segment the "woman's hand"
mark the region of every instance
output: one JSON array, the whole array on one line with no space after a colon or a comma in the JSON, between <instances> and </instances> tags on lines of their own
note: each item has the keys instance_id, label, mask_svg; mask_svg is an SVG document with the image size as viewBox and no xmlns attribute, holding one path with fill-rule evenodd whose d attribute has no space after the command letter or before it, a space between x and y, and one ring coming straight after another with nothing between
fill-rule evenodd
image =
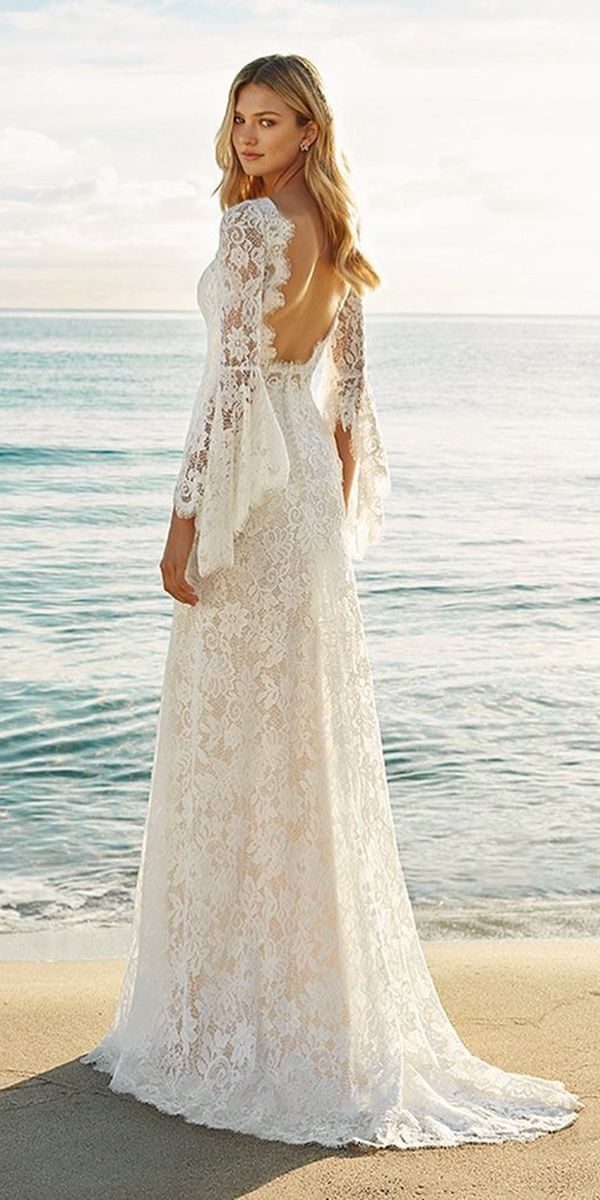
<instances>
[{"instance_id":1,"label":"woman's hand","mask_svg":"<svg viewBox=\"0 0 600 1200\"><path fill-rule=\"evenodd\" d=\"M182 603L193 605L197 603L198 597L189 584L184 575L194 537L195 527L194 518L179 518L173 510L167 539L160 564L164 590Z\"/></svg>"}]
</instances>

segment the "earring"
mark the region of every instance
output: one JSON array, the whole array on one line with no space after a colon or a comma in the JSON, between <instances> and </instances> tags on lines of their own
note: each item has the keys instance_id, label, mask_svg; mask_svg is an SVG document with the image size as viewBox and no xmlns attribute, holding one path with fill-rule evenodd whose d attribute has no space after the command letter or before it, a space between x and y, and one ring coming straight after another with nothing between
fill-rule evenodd
<instances>
[{"instance_id":1,"label":"earring","mask_svg":"<svg viewBox=\"0 0 600 1200\"><path fill-rule=\"evenodd\" d=\"M301 151L308 151L309 147L309 144L302 142L299 147Z\"/></svg>"}]
</instances>

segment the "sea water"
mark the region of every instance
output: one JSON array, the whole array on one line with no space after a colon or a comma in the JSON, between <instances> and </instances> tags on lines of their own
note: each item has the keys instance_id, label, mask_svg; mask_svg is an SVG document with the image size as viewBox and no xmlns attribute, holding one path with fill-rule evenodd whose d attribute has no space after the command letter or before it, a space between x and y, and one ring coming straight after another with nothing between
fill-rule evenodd
<instances>
[{"instance_id":1,"label":"sea water","mask_svg":"<svg viewBox=\"0 0 600 1200\"><path fill-rule=\"evenodd\" d=\"M599 452L600 321L592 317L368 316L368 367L393 475L383 541L355 564L372 670L398 845L420 932L426 937L599 935L600 931L600 809L598 752ZM1 403L0 464L0 629L2 657L0 711L0 932L128 930L148 794L159 700L173 601L163 590L159 569L187 422L204 361L204 322L194 313L0 312Z\"/></svg>"}]
</instances>

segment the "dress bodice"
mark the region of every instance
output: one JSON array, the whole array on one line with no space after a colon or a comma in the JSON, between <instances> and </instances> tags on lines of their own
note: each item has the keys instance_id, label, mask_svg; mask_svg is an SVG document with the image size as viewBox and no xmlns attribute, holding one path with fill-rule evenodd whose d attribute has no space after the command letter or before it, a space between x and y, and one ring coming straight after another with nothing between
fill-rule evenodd
<instances>
[{"instance_id":1,"label":"dress bodice","mask_svg":"<svg viewBox=\"0 0 600 1200\"><path fill-rule=\"evenodd\" d=\"M338 424L350 434L350 450L356 466L347 509L347 528L350 544L361 558L368 544L380 540L383 523L382 498L391 488L388 464L366 368L362 297L350 286L339 303L326 334L317 340L305 361L276 357L275 330L268 317L286 304L285 286L291 276L288 248L296 226L268 196L245 200L228 208L221 217L218 251L200 276L196 296L208 329L205 367L188 427L182 462L174 492L174 509L179 518L195 517L197 566L201 576L234 564L234 536L242 530L252 510L262 504L269 493L287 488L291 473L287 437L279 418L289 392L310 388L313 373L322 357L324 364L316 404L322 419L322 437L332 438Z\"/></svg>"},{"instance_id":2,"label":"dress bodice","mask_svg":"<svg viewBox=\"0 0 600 1200\"><path fill-rule=\"evenodd\" d=\"M307 359L278 359L274 344L274 329L266 318L285 303L284 289L290 278L291 266L288 248L295 231L294 222L283 214L270 197L262 197L241 203L251 204L262 213L266 228L264 272L263 284L253 321L259 331L259 362L266 382L303 386L309 382L334 332L348 292L341 302L326 334L315 342ZM218 359L218 348L221 336L221 308L219 294L219 254L217 254L202 272L197 287L197 302L205 320L207 331L207 364Z\"/></svg>"}]
</instances>

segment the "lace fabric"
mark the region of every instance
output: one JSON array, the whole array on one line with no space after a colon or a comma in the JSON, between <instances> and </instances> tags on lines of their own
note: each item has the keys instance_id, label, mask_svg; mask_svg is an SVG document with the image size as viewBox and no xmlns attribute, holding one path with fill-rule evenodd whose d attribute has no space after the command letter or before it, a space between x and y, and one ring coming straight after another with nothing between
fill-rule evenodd
<instances>
[{"instance_id":1,"label":"lace fabric","mask_svg":"<svg viewBox=\"0 0 600 1200\"><path fill-rule=\"evenodd\" d=\"M343 506L340 463L331 430L337 415L351 429L362 472L354 512L360 541L380 533L385 463L366 377L360 308L349 296L333 327L305 363L276 361L263 317L279 299L291 229L269 200L247 201L224 214L219 258L202 275L198 298L209 329L206 375L198 395L176 493L182 512L195 514L200 553L190 554L189 575L200 597L194 607L175 601L159 710L150 792L136 890L131 944L111 1026L81 1061L109 1074L109 1087L195 1123L292 1143L412 1147L512 1140L526 1141L570 1124L582 1102L560 1081L502 1070L468 1052L442 1007L420 945L396 843L371 676ZM323 411L310 386L318 360L329 350L335 375ZM223 462L228 470L220 512L215 498Z\"/></svg>"},{"instance_id":2,"label":"lace fabric","mask_svg":"<svg viewBox=\"0 0 600 1200\"><path fill-rule=\"evenodd\" d=\"M339 421L344 430L350 430L350 448L356 467L348 502L347 518L345 523L349 546L357 558L363 558L367 548L381 540L384 526L383 498L391 492L391 477L372 390L367 371L363 300L351 289L325 348L325 369L321 380L322 407L326 422L333 431Z\"/></svg>"},{"instance_id":3,"label":"lace fabric","mask_svg":"<svg viewBox=\"0 0 600 1200\"><path fill-rule=\"evenodd\" d=\"M288 245L296 230L293 222L267 197L235 205L222 216L206 319L210 337L207 370L199 388L186 435L183 457L172 500L178 516L195 518L194 569L199 577L233 564L235 535L241 531L252 509L262 504L268 493L285 488L289 478L289 459L265 381L276 377L278 367L308 382L321 355L326 353L324 380L316 399L333 431L338 421L351 432L351 450L357 464L344 525L347 545L361 559L368 547L381 539L384 520L382 498L391 491L391 480L372 390L367 378L363 306L361 298L350 289L326 335L317 341L307 361L277 361L270 315L285 303L285 288L291 273Z\"/></svg>"},{"instance_id":4,"label":"lace fabric","mask_svg":"<svg viewBox=\"0 0 600 1200\"><path fill-rule=\"evenodd\" d=\"M195 554L199 576L234 565L234 535L242 529L251 509L261 504L268 492L285 487L288 479L289 463L286 446L273 411L261 369L263 292L267 256L263 217L252 205L235 206L222 216L218 252L215 262L216 299L219 327L217 370L208 377L206 390L201 385L186 438L183 459L174 492L174 508L179 517L195 517Z\"/></svg>"}]
</instances>

